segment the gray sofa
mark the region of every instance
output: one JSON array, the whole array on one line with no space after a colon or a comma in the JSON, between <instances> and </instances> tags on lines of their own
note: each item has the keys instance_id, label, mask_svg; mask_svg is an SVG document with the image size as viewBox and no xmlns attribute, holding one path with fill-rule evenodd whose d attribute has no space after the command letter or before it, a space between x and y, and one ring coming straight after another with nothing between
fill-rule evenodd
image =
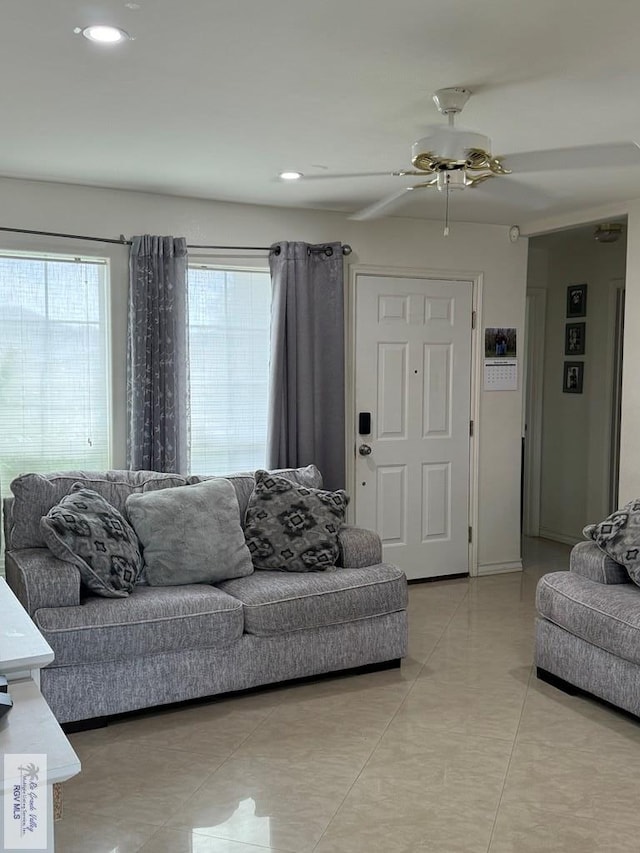
<instances>
[{"instance_id":1,"label":"gray sofa","mask_svg":"<svg viewBox=\"0 0 640 853\"><path fill-rule=\"evenodd\" d=\"M340 568L334 572L300 573L262 571L214 585L200 584L166 587L137 585L129 598L102 598L82 588L77 568L56 558L45 547L39 529L40 518L79 482L101 494L122 512L127 496L136 492L187 485L200 480L150 472L111 471L102 473L72 472L42 476L28 474L12 483L14 497L3 500L7 581L55 652L55 661L41 672L41 691L60 723L69 723L294 679L370 665L398 664L407 649L407 583L402 571L382 562L380 539L372 532L346 527L340 534ZM228 476L236 491L242 519L254 484L252 475ZM318 470L311 466L279 473L306 486L322 487Z\"/></svg>"},{"instance_id":2,"label":"gray sofa","mask_svg":"<svg viewBox=\"0 0 640 853\"><path fill-rule=\"evenodd\" d=\"M537 588L536 662L539 677L568 690L578 688L640 717L640 588L630 581L626 569L611 559L592 541L584 541L572 548L569 572L553 572L542 577Z\"/></svg>"}]
</instances>

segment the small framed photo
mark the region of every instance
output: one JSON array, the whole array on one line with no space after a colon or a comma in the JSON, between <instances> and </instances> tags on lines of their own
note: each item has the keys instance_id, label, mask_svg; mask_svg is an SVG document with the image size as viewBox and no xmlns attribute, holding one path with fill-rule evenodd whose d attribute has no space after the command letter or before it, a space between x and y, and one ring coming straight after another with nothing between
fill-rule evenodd
<instances>
[{"instance_id":1,"label":"small framed photo","mask_svg":"<svg viewBox=\"0 0 640 853\"><path fill-rule=\"evenodd\" d=\"M571 285L567 287L567 302L566 315L568 318L573 317L585 317L587 313L587 283L583 284Z\"/></svg>"},{"instance_id":2,"label":"small framed photo","mask_svg":"<svg viewBox=\"0 0 640 853\"><path fill-rule=\"evenodd\" d=\"M585 345L586 325L583 321L578 323L568 323L565 327L565 349L564 354L576 356L585 354Z\"/></svg>"},{"instance_id":3,"label":"small framed photo","mask_svg":"<svg viewBox=\"0 0 640 853\"><path fill-rule=\"evenodd\" d=\"M564 362L563 388L563 392L580 394L583 392L584 362Z\"/></svg>"},{"instance_id":4,"label":"small framed photo","mask_svg":"<svg viewBox=\"0 0 640 853\"><path fill-rule=\"evenodd\" d=\"M504 357L512 359L517 356L517 329L512 327L506 328L492 328L485 328L485 359L492 359Z\"/></svg>"}]
</instances>

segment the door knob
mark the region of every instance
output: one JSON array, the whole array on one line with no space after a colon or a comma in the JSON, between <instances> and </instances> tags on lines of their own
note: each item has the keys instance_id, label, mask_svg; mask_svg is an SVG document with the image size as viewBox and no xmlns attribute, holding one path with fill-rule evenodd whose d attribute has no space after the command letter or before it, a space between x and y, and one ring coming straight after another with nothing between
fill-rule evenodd
<instances>
[{"instance_id":1,"label":"door knob","mask_svg":"<svg viewBox=\"0 0 640 853\"><path fill-rule=\"evenodd\" d=\"M371 454L372 450L371 446L365 443L364 443L359 446L358 451L359 455L363 456L367 456Z\"/></svg>"}]
</instances>

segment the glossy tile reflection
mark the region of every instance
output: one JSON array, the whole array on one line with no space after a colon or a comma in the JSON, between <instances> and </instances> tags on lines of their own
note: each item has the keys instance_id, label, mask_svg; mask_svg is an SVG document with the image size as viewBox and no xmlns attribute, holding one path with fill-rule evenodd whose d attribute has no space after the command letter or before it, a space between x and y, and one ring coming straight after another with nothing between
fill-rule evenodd
<instances>
[{"instance_id":1,"label":"glossy tile reflection","mask_svg":"<svg viewBox=\"0 0 640 853\"><path fill-rule=\"evenodd\" d=\"M176 710L153 713L71 737L83 763L83 773L64 788L64 820L55 825L58 853L377 853L538 853L545 850L567 853L632 853L640 828L634 796L640 782L640 724L594 702L565 694L537 681L532 663L536 581L544 572L568 568L568 547L531 539L525 543L525 572L470 580L431 583L410 586L410 645L402 669L270 690Z\"/></svg>"}]
</instances>

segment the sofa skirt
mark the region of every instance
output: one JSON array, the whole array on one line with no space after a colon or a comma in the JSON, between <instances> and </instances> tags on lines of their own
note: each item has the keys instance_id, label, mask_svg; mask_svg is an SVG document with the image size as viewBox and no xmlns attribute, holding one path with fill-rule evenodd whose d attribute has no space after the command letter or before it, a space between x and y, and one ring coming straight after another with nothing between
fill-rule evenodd
<instances>
[{"instance_id":1,"label":"sofa skirt","mask_svg":"<svg viewBox=\"0 0 640 853\"><path fill-rule=\"evenodd\" d=\"M41 692L60 723L70 723L265 685L403 658L407 650L407 614L405 610L334 625L291 632L273 636L244 635L227 646L162 653L124 660L44 668L41 672Z\"/></svg>"},{"instance_id":2,"label":"sofa skirt","mask_svg":"<svg viewBox=\"0 0 640 853\"><path fill-rule=\"evenodd\" d=\"M545 619L538 618L536 626L536 666L585 691L635 715L640 717L640 666L617 656L588 642Z\"/></svg>"}]
</instances>

